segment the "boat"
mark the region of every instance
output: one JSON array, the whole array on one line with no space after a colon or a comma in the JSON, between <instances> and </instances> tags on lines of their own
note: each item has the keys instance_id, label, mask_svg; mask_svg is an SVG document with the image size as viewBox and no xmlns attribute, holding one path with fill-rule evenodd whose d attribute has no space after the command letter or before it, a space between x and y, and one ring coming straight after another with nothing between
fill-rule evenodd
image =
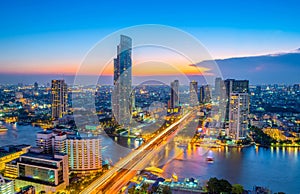
<instances>
[{"instance_id":1,"label":"boat","mask_svg":"<svg viewBox=\"0 0 300 194\"><path fill-rule=\"evenodd\" d=\"M0 132L6 132L8 130L4 125L0 125Z\"/></svg>"},{"instance_id":2,"label":"boat","mask_svg":"<svg viewBox=\"0 0 300 194\"><path fill-rule=\"evenodd\" d=\"M212 163L214 162L214 158L210 156L209 155L206 159L207 162Z\"/></svg>"},{"instance_id":3,"label":"boat","mask_svg":"<svg viewBox=\"0 0 300 194\"><path fill-rule=\"evenodd\" d=\"M209 150L207 155L206 160L208 163L213 163L214 161L213 152L210 150Z\"/></svg>"}]
</instances>

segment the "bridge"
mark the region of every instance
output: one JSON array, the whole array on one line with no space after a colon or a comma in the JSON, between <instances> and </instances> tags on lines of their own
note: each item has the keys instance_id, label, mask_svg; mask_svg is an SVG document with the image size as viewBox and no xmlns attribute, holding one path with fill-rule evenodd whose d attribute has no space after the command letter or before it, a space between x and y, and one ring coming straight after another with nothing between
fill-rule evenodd
<instances>
[{"instance_id":1,"label":"bridge","mask_svg":"<svg viewBox=\"0 0 300 194\"><path fill-rule=\"evenodd\" d=\"M175 135L177 130L181 128L186 122L188 117L195 111L193 110L191 111L187 111L180 119L158 133L153 137L140 146L139 148L133 151L125 157L120 160L108 171L89 185L85 189L80 192L80 194L88 194L111 193L118 193L136 174L138 170L143 169L147 166L149 160L150 160L160 151L159 146L165 143L164 142L169 140Z\"/></svg>"}]
</instances>

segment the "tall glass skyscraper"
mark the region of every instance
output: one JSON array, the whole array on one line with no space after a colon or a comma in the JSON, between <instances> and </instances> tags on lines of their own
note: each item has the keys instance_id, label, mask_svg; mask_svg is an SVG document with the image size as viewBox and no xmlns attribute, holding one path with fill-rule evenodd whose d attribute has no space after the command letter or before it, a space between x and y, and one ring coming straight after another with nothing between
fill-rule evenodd
<instances>
[{"instance_id":1,"label":"tall glass skyscraper","mask_svg":"<svg viewBox=\"0 0 300 194\"><path fill-rule=\"evenodd\" d=\"M129 37L121 34L120 39L120 43L117 47L117 56L114 60L114 88L112 100L112 106L114 119L121 125L126 127L130 123L131 117L131 112L133 108L133 100L134 100L132 92L132 39Z\"/></svg>"},{"instance_id":2,"label":"tall glass skyscraper","mask_svg":"<svg viewBox=\"0 0 300 194\"><path fill-rule=\"evenodd\" d=\"M223 90L225 94L226 102L225 127L225 128L229 129L229 135L235 139L237 140L241 138L245 137L248 127L249 102L249 80L240 80L228 79L224 81L224 87L225 91Z\"/></svg>"},{"instance_id":3,"label":"tall glass skyscraper","mask_svg":"<svg viewBox=\"0 0 300 194\"><path fill-rule=\"evenodd\" d=\"M63 117L63 115L65 115L67 111L67 95L68 97L67 90L67 85L64 80L52 80L51 88L52 100L52 119L57 119Z\"/></svg>"},{"instance_id":4,"label":"tall glass skyscraper","mask_svg":"<svg viewBox=\"0 0 300 194\"><path fill-rule=\"evenodd\" d=\"M194 80L190 82L190 106L195 106L199 104L198 97L198 82L197 82Z\"/></svg>"},{"instance_id":5,"label":"tall glass skyscraper","mask_svg":"<svg viewBox=\"0 0 300 194\"><path fill-rule=\"evenodd\" d=\"M173 80L175 81L171 82L171 88L170 103L170 108L174 108L179 107L179 80Z\"/></svg>"}]
</instances>

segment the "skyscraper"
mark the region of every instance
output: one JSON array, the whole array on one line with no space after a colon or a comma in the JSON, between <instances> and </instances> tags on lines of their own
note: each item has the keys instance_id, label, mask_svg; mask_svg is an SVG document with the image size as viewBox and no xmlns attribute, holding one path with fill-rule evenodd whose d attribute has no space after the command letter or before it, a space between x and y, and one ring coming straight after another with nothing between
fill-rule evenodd
<instances>
[{"instance_id":1,"label":"skyscraper","mask_svg":"<svg viewBox=\"0 0 300 194\"><path fill-rule=\"evenodd\" d=\"M51 88L52 100L52 119L54 119L54 120L62 117L66 114L67 110L67 85L64 80L52 80Z\"/></svg>"},{"instance_id":2,"label":"skyscraper","mask_svg":"<svg viewBox=\"0 0 300 194\"><path fill-rule=\"evenodd\" d=\"M197 82L193 80L193 81L190 82L190 106L195 106L199 103L198 100L198 82Z\"/></svg>"},{"instance_id":3,"label":"skyscraper","mask_svg":"<svg viewBox=\"0 0 300 194\"><path fill-rule=\"evenodd\" d=\"M225 125L226 126L224 127L229 129L229 135L233 137L233 138L237 140L242 137L244 137L248 126L247 125L248 121L249 107L249 81L247 80L240 80L228 79L224 81L225 92L224 90L223 90L226 101Z\"/></svg>"},{"instance_id":4,"label":"skyscraper","mask_svg":"<svg viewBox=\"0 0 300 194\"><path fill-rule=\"evenodd\" d=\"M249 94L247 93L231 93L230 97L229 110L229 136L237 140L246 136L246 132L248 127L248 123L249 105Z\"/></svg>"},{"instance_id":5,"label":"skyscraper","mask_svg":"<svg viewBox=\"0 0 300 194\"><path fill-rule=\"evenodd\" d=\"M249 93L249 80L238 80L232 79L228 79L224 81L224 84L226 89L226 93L229 98L230 93Z\"/></svg>"},{"instance_id":6,"label":"skyscraper","mask_svg":"<svg viewBox=\"0 0 300 194\"><path fill-rule=\"evenodd\" d=\"M218 76L215 80L215 93L216 99L220 99L221 94L221 90L222 86L221 87L222 83L222 79L219 77Z\"/></svg>"},{"instance_id":7,"label":"skyscraper","mask_svg":"<svg viewBox=\"0 0 300 194\"><path fill-rule=\"evenodd\" d=\"M117 47L117 56L114 60L114 89L112 99L112 103L113 115L116 121L121 125L126 126L130 123L131 117L131 112L133 108L133 102L134 98L132 96L132 57L131 59L132 51L132 39L129 37L121 34L120 39L120 43Z\"/></svg>"},{"instance_id":8,"label":"skyscraper","mask_svg":"<svg viewBox=\"0 0 300 194\"><path fill-rule=\"evenodd\" d=\"M202 103L206 103L210 102L211 98L211 87L208 85L204 85L200 87L200 102Z\"/></svg>"},{"instance_id":9,"label":"skyscraper","mask_svg":"<svg viewBox=\"0 0 300 194\"><path fill-rule=\"evenodd\" d=\"M170 108L174 108L179 107L179 81L177 80L173 80L175 81L171 82L171 88L170 103Z\"/></svg>"},{"instance_id":10,"label":"skyscraper","mask_svg":"<svg viewBox=\"0 0 300 194\"><path fill-rule=\"evenodd\" d=\"M36 81L34 84L34 91L37 92L38 90L38 83Z\"/></svg>"}]
</instances>

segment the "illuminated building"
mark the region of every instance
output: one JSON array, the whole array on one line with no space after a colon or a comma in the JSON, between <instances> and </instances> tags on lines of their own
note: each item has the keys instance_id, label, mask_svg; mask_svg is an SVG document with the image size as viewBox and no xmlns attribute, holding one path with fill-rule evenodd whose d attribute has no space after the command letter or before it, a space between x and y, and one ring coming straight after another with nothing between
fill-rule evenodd
<instances>
[{"instance_id":1,"label":"illuminated building","mask_svg":"<svg viewBox=\"0 0 300 194\"><path fill-rule=\"evenodd\" d=\"M130 123L131 117L131 113L133 108L134 102L134 98L132 94L131 95L132 89L132 60L131 56L132 52L132 40L129 36L120 35L120 43L117 47L117 56L114 60L114 89L112 97L112 103L113 115L116 121L121 125L126 126Z\"/></svg>"},{"instance_id":2,"label":"illuminated building","mask_svg":"<svg viewBox=\"0 0 300 194\"><path fill-rule=\"evenodd\" d=\"M12 161L11 161L5 164L5 167L4 176L10 178L14 179L18 177L17 161L17 159Z\"/></svg>"},{"instance_id":3,"label":"illuminated building","mask_svg":"<svg viewBox=\"0 0 300 194\"><path fill-rule=\"evenodd\" d=\"M196 106L198 103L198 82L194 81L193 81L191 82L190 83L190 106Z\"/></svg>"},{"instance_id":4,"label":"illuminated building","mask_svg":"<svg viewBox=\"0 0 300 194\"><path fill-rule=\"evenodd\" d=\"M34 91L37 92L39 87L38 88L38 83L36 81L34 84Z\"/></svg>"},{"instance_id":5,"label":"illuminated building","mask_svg":"<svg viewBox=\"0 0 300 194\"><path fill-rule=\"evenodd\" d=\"M224 98L226 106L225 113L225 128L228 128L229 126L229 112L230 106L229 108L230 100L230 95L233 93L249 93L249 80L242 80L228 79L224 81L224 88L221 93L225 93L220 95L224 96Z\"/></svg>"},{"instance_id":6,"label":"illuminated building","mask_svg":"<svg viewBox=\"0 0 300 194\"><path fill-rule=\"evenodd\" d=\"M7 145L9 146L4 146L0 147L0 170L4 170L5 168L5 164L13 160L18 158L23 154L27 153L31 146L27 145Z\"/></svg>"},{"instance_id":7,"label":"illuminated building","mask_svg":"<svg viewBox=\"0 0 300 194\"><path fill-rule=\"evenodd\" d=\"M179 81L177 80L173 80L175 81L171 82L171 88L170 103L170 108L174 108L179 107Z\"/></svg>"},{"instance_id":8,"label":"illuminated building","mask_svg":"<svg viewBox=\"0 0 300 194\"><path fill-rule=\"evenodd\" d=\"M249 93L249 80L238 80L232 79L228 79L224 81L224 83L226 90L226 95L229 96L231 92L232 93Z\"/></svg>"},{"instance_id":9,"label":"illuminated building","mask_svg":"<svg viewBox=\"0 0 300 194\"><path fill-rule=\"evenodd\" d=\"M55 192L59 190L65 189L69 184L69 180L68 159L67 155L64 154L54 155L55 156L42 154L32 153L28 153L21 156L17 164L18 166L18 178L15 179L15 188L22 188L28 185L34 186L37 193L44 191L47 193L51 192Z\"/></svg>"},{"instance_id":10,"label":"illuminated building","mask_svg":"<svg viewBox=\"0 0 300 194\"><path fill-rule=\"evenodd\" d=\"M101 140L98 138L82 138L77 136L72 138L68 138L66 141L66 153L68 153L70 170L74 172L83 173L86 171L96 171L101 170L102 166L101 153Z\"/></svg>"},{"instance_id":11,"label":"illuminated building","mask_svg":"<svg viewBox=\"0 0 300 194\"><path fill-rule=\"evenodd\" d=\"M37 137L36 142L37 147L42 149L43 151L43 153L52 154L65 153L65 140L67 137L67 135L63 133L57 134L56 134L51 131L42 131L37 133Z\"/></svg>"},{"instance_id":12,"label":"illuminated building","mask_svg":"<svg viewBox=\"0 0 300 194\"><path fill-rule=\"evenodd\" d=\"M200 87L200 93L199 91L200 95L199 93L200 101L202 103L206 103L210 102L211 98L211 89L209 85L204 85Z\"/></svg>"},{"instance_id":13,"label":"illuminated building","mask_svg":"<svg viewBox=\"0 0 300 194\"><path fill-rule=\"evenodd\" d=\"M54 154L65 153L66 153L66 142L65 140L67 139L67 135L65 134L55 134L52 141L53 143L52 147L53 147Z\"/></svg>"},{"instance_id":14,"label":"illuminated building","mask_svg":"<svg viewBox=\"0 0 300 194\"><path fill-rule=\"evenodd\" d=\"M242 139L240 138L246 137L246 133L248 128L248 124L249 106L249 94L247 93L232 93L230 94L229 113L229 136L237 140Z\"/></svg>"},{"instance_id":15,"label":"illuminated building","mask_svg":"<svg viewBox=\"0 0 300 194\"><path fill-rule=\"evenodd\" d=\"M52 119L57 120L55 119L61 118L66 114L67 110L67 85L64 80L52 80L51 88L52 110Z\"/></svg>"},{"instance_id":16,"label":"illuminated building","mask_svg":"<svg viewBox=\"0 0 300 194\"><path fill-rule=\"evenodd\" d=\"M3 178L1 174L0 177L0 194L14 194L14 181L6 179Z\"/></svg>"},{"instance_id":17,"label":"illuminated building","mask_svg":"<svg viewBox=\"0 0 300 194\"><path fill-rule=\"evenodd\" d=\"M21 92L16 92L15 94L15 98L18 100L22 99L23 97L23 93Z\"/></svg>"},{"instance_id":18,"label":"illuminated building","mask_svg":"<svg viewBox=\"0 0 300 194\"><path fill-rule=\"evenodd\" d=\"M222 86L222 82L223 82L221 78L219 77L218 76L215 80L215 96L218 98L220 98L221 94Z\"/></svg>"},{"instance_id":19,"label":"illuminated building","mask_svg":"<svg viewBox=\"0 0 300 194\"><path fill-rule=\"evenodd\" d=\"M43 149L44 154L45 153L51 154L53 153L52 144L52 139L53 135L54 135L52 131L42 131L37 133L36 146L42 149Z\"/></svg>"}]
</instances>

